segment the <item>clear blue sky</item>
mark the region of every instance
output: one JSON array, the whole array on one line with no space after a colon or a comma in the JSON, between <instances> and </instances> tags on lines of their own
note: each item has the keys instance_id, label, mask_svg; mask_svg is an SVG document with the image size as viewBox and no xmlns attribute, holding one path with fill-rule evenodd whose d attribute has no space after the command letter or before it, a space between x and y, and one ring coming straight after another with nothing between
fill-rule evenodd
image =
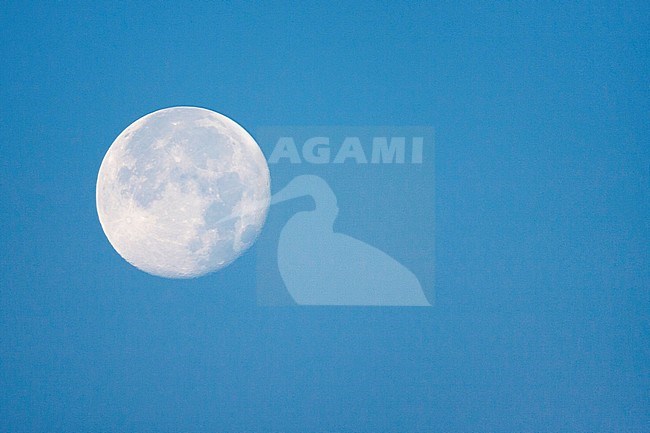
<instances>
[{"instance_id":1,"label":"clear blue sky","mask_svg":"<svg viewBox=\"0 0 650 433\"><path fill-rule=\"evenodd\" d=\"M650 151L648 67L649 9L648 2L526 2L497 5L469 2L403 4L396 2L229 4L218 6L210 2L141 3L9 2L0 11L0 431L202 431L497 432L532 431L647 432L650 428ZM436 216L435 307L428 309L259 308L256 304L255 254L247 254L223 272L197 280L175 281L151 277L126 264L107 243L95 211L95 180L102 157L118 133L141 115L172 105L199 105L224 113L250 130L262 125L429 125L436 128L435 197Z\"/></svg>"}]
</instances>

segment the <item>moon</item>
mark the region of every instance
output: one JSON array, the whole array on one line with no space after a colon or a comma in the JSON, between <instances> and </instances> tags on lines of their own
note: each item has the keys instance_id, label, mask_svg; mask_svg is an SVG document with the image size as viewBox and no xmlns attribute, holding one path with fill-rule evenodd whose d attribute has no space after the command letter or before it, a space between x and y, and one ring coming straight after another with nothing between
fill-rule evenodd
<instances>
[{"instance_id":1,"label":"moon","mask_svg":"<svg viewBox=\"0 0 650 433\"><path fill-rule=\"evenodd\" d=\"M201 276L225 268L252 245L263 227L270 202L270 176L266 159L254 139L237 123L223 115L207 109L195 107L172 107L153 112L132 123L113 142L101 163L96 186L96 206L101 225L108 240L121 257L139 269L153 275L170 278L189 278Z\"/></svg>"}]
</instances>

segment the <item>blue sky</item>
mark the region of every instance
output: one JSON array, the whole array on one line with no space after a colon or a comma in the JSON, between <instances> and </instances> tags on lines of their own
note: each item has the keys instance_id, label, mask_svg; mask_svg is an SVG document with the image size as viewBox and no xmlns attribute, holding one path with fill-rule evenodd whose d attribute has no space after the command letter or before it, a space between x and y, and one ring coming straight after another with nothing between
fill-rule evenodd
<instances>
[{"instance_id":1,"label":"blue sky","mask_svg":"<svg viewBox=\"0 0 650 433\"><path fill-rule=\"evenodd\" d=\"M0 431L647 431L650 424L650 226L650 154L648 120L648 5L642 2L589 2L488 5L474 2L422 3L408 7L392 2L229 4L193 2L146 4L9 2L0 9L0 218ZM256 305L256 259L252 250L225 271L197 280L175 281L151 277L126 264L106 241L95 211L95 180L102 158L114 138L132 121L157 109L176 105L198 105L226 114L251 131L263 125L430 125L436 129L435 176L435 207L435 307L428 309L319 308L261 308Z\"/></svg>"}]
</instances>

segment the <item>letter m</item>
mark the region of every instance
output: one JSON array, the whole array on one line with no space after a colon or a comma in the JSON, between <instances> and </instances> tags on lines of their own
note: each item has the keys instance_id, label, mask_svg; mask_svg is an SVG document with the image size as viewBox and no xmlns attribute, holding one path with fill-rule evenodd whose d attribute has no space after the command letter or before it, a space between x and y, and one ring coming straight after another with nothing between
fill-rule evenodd
<instances>
[{"instance_id":1,"label":"letter m","mask_svg":"<svg viewBox=\"0 0 650 433\"><path fill-rule=\"evenodd\" d=\"M405 159L405 149L406 137L391 137L389 145L387 137L373 137L372 148L371 163L404 163Z\"/></svg>"}]
</instances>

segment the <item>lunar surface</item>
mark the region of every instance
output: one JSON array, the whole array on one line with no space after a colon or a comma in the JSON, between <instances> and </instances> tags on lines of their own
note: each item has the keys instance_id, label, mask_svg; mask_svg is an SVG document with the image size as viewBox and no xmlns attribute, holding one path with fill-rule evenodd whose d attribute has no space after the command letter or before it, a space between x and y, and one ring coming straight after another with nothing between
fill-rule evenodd
<instances>
[{"instance_id":1,"label":"lunar surface","mask_svg":"<svg viewBox=\"0 0 650 433\"><path fill-rule=\"evenodd\" d=\"M194 107L172 107L146 115L126 128L113 143L104 158L99 171L96 192L97 213L107 238L118 253L131 264L150 274L172 278L189 278L204 275L227 266L253 244L264 223L270 200L270 177L265 157L252 137L233 120L210 110Z\"/></svg>"}]
</instances>

